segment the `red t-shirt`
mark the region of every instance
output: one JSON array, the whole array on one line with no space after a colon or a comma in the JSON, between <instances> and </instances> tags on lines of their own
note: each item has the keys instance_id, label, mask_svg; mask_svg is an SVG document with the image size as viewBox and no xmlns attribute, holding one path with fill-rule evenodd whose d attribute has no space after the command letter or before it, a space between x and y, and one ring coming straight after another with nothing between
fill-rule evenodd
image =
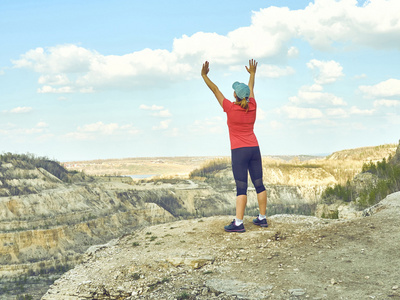
<instances>
[{"instance_id":1,"label":"red t-shirt","mask_svg":"<svg viewBox=\"0 0 400 300\"><path fill-rule=\"evenodd\" d=\"M257 106L256 102L254 98L249 98L249 108L247 112L241 106L234 103L224 98L223 105L223 109L227 114L227 123L229 130L230 141L231 145L231 149L234 149L244 147L252 147L259 146L258 142L253 130L256 117L256 110Z\"/></svg>"}]
</instances>

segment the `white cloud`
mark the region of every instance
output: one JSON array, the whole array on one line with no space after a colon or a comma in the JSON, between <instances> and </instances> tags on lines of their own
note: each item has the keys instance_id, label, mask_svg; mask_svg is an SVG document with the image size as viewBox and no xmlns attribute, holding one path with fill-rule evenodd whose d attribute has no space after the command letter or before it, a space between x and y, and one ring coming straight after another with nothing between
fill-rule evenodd
<instances>
[{"instance_id":1,"label":"white cloud","mask_svg":"<svg viewBox=\"0 0 400 300\"><path fill-rule=\"evenodd\" d=\"M99 122L88 124L81 126L77 127L77 130L66 134L65 137L68 138L80 140L94 140L103 136L124 135L124 136L129 135L135 135L139 133L139 130L132 126L132 124L120 125L116 123L112 123L106 124L100 121Z\"/></svg>"},{"instance_id":2,"label":"white cloud","mask_svg":"<svg viewBox=\"0 0 400 300\"><path fill-rule=\"evenodd\" d=\"M44 131L42 130L44 129L35 127L33 128L19 130L21 131L18 133L29 135L41 133Z\"/></svg>"},{"instance_id":3,"label":"white cloud","mask_svg":"<svg viewBox=\"0 0 400 300\"><path fill-rule=\"evenodd\" d=\"M310 125L311 124L314 126L308 129L311 132L315 131L314 132L319 130L321 126L328 127L335 127L338 125L337 122L328 119L322 118L324 119L315 119L310 121Z\"/></svg>"},{"instance_id":4,"label":"white cloud","mask_svg":"<svg viewBox=\"0 0 400 300\"><path fill-rule=\"evenodd\" d=\"M359 89L364 93L366 97L375 98L381 97L400 96L400 80L398 79L389 79L385 81L384 81L372 86L360 86Z\"/></svg>"},{"instance_id":5,"label":"white cloud","mask_svg":"<svg viewBox=\"0 0 400 300\"><path fill-rule=\"evenodd\" d=\"M363 110L358 108L354 106L352 106L349 111L350 114L357 115L372 115L375 111L374 109L368 110Z\"/></svg>"},{"instance_id":6,"label":"white cloud","mask_svg":"<svg viewBox=\"0 0 400 300\"><path fill-rule=\"evenodd\" d=\"M159 117L170 117L173 115L169 112L168 108L167 110L163 110L153 113L152 116Z\"/></svg>"},{"instance_id":7,"label":"white cloud","mask_svg":"<svg viewBox=\"0 0 400 300\"><path fill-rule=\"evenodd\" d=\"M72 87L66 86L58 88L55 88L51 86L47 85L46 85L36 91L39 93L72 93L73 91Z\"/></svg>"},{"instance_id":8,"label":"white cloud","mask_svg":"<svg viewBox=\"0 0 400 300\"><path fill-rule=\"evenodd\" d=\"M208 60L218 64L231 64L238 60L234 58L238 46L234 44L235 39L233 39L228 36L224 36L213 33L198 32L190 36L184 35L180 38L173 41L173 53L178 57L182 59L186 59L190 57L194 58L200 62Z\"/></svg>"},{"instance_id":9,"label":"white cloud","mask_svg":"<svg viewBox=\"0 0 400 300\"><path fill-rule=\"evenodd\" d=\"M30 136L40 134L47 132L47 130L48 124L44 122L38 122L36 125L30 128L20 128L14 124L10 124L10 123L6 125L0 130L0 134L4 135L8 135L14 137L20 137L27 138L27 136Z\"/></svg>"},{"instance_id":10,"label":"white cloud","mask_svg":"<svg viewBox=\"0 0 400 300\"><path fill-rule=\"evenodd\" d=\"M337 79L345 75L343 74L342 70L343 70L342 66L338 63L332 60L330 61L321 61L314 59L307 63L307 67L313 71L314 71L314 79L317 84L324 84L331 83L337 81Z\"/></svg>"},{"instance_id":11,"label":"white cloud","mask_svg":"<svg viewBox=\"0 0 400 300\"><path fill-rule=\"evenodd\" d=\"M292 67L288 67L288 66L283 68L278 66L263 64L258 67L257 72L257 76L264 77L273 78L277 78L290 75L295 73L295 71Z\"/></svg>"},{"instance_id":12,"label":"white cloud","mask_svg":"<svg viewBox=\"0 0 400 300\"><path fill-rule=\"evenodd\" d=\"M59 85L68 85L70 84L70 80L68 78L65 74L58 74L56 75L50 74L46 75L43 75L39 77L38 82L40 84Z\"/></svg>"},{"instance_id":13,"label":"white cloud","mask_svg":"<svg viewBox=\"0 0 400 300\"><path fill-rule=\"evenodd\" d=\"M297 105L310 104L321 107L322 106L344 106L348 104L341 98L329 93L324 93L321 85L315 84L311 86L303 86L298 90L298 95L289 98L290 102Z\"/></svg>"},{"instance_id":14,"label":"white cloud","mask_svg":"<svg viewBox=\"0 0 400 300\"><path fill-rule=\"evenodd\" d=\"M376 107L396 107L400 106L400 100L390 100L382 99L380 100L376 100L373 102L373 106Z\"/></svg>"},{"instance_id":15,"label":"white cloud","mask_svg":"<svg viewBox=\"0 0 400 300\"><path fill-rule=\"evenodd\" d=\"M38 93L54 93L85 92L112 87L135 88L144 88L152 85L156 82L166 85L172 82L198 77L200 64L206 59L217 65L233 65L254 58L259 60L263 58L295 57L298 53L297 49L290 44L293 39L305 40L313 47L319 49L331 49L337 44L350 44L380 48L399 49L400 25L398 14L400 10L400 0L373 0L360 7L356 0L316 0L303 9L291 10L286 7L269 7L253 13L250 26L234 29L226 35L198 32L190 36L185 35L173 41L172 51L160 49L155 50L147 49L123 55L106 55L75 45L57 45L53 47L32 49L13 61L14 67L31 69L40 74L38 82L43 86L38 89ZM335 62L323 62L314 60L309 63L310 68L317 71L316 83L323 84L335 81L343 75L341 66ZM261 64L260 69L267 76L277 77L292 74L294 70L289 67L266 66L264 71Z\"/></svg>"},{"instance_id":16,"label":"white cloud","mask_svg":"<svg viewBox=\"0 0 400 300\"><path fill-rule=\"evenodd\" d=\"M155 111L150 115L157 117L171 117L172 115L169 111L169 110L164 108L163 106L159 106L155 105L150 106L142 104L138 107L143 110Z\"/></svg>"},{"instance_id":17,"label":"white cloud","mask_svg":"<svg viewBox=\"0 0 400 300\"><path fill-rule=\"evenodd\" d=\"M85 49L85 48L70 44L71 45L60 45L48 48L47 51L43 48L39 47L35 49L30 50L21 56L19 60L14 60L12 61L17 68L26 67L31 68L38 73L49 74L40 78L47 78L60 76L66 79L63 74L85 72L89 70L92 58L101 57L97 52L92 51Z\"/></svg>"},{"instance_id":18,"label":"white cloud","mask_svg":"<svg viewBox=\"0 0 400 300\"><path fill-rule=\"evenodd\" d=\"M100 87L99 85L128 87L130 88L148 86L157 81L168 82L187 79L191 77L193 65L181 61L176 54L165 50L158 50L144 49L144 50L120 56L113 55L105 56L94 55L89 66L88 72L76 80L77 84L83 86L90 85Z\"/></svg>"},{"instance_id":19,"label":"white cloud","mask_svg":"<svg viewBox=\"0 0 400 300\"><path fill-rule=\"evenodd\" d=\"M81 127L78 127L78 131L83 132L95 132L100 133L105 135L109 135L113 134L114 131L119 128L119 125L116 123L105 124L102 122L96 122L98 123L88 124Z\"/></svg>"},{"instance_id":20,"label":"white cloud","mask_svg":"<svg viewBox=\"0 0 400 300\"><path fill-rule=\"evenodd\" d=\"M81 140L79 141L89 140L93 140L94 138L95 137L87 134L87 133L76 131L78 132L71 132L66 134L65 137L66 139Z\"/></svg>"},{"instance_id":21,"label":"white cloud","mask_svg":"<svg viewBox=\"0 0 400 300\"><path fill-rule=\"evenodd\" d=\"M299 53L299 52L298 48L297 48L293 46L291 47L290 47L287 53L288 55L288 57L293 58L294 58L298 57Z\"/></svg>"},{"instance_id":22,"label":"white cloud","mask_svg":"<svg viewBox=\"0 0 400 300\"><path fill-rule=\"evenodd\" d=\"M349 116L348 112L345 109L341 108L331 108L326 110L326 114L329 116L341 118L344 118Z\"/></svg>"},{"instance_id":23,"label":"white cloud","mask_svg":"<svg viewBox=\"0 0 400 300\"><path fill-rule=\"evenodd\" d=\"M363 74L356 75L355 74L354 79L360 79L367 78L367 75L363 73Z\"/></svg>"},{"instance_id":24,"label":"white cloud","mask_svg":"<svg viewBox=\"0 0 400 300\"><path fill-rule=\"evenodd\" d=\"M40 128L44 128L48 127L48 124L42 121L38 123L37 123L36 127Z\"/></svg>"},{"instance_id":25,"label":"white cloud","mask_svg":"<svg viewBox=\"0 0 400 300\"><path fill-rule=\"evenodd\" d=\"M92 93L94 92L94 88L89 86L90 87L84 87L79 89L79 92L84 93Z\"/></svg>"},{"instance_id":26,"label":"white cloud","mask_svg":"<svg viewBox=\"0 0 400 300\"><path fill-rule=\"evenodd\" d=\"M124 125L120 126L121 131L123 134L127 133L129 135L136 135L140 133L140 130L136 128L131 124L126 124L128 125Z\"/></svg>"},{"instance_id":27,"label":"white cloud","mask_svg":"<svg viewBox=\"0 0 400 300\"><path fill-rule=\"evenodd\" d=\"M293 106L286 105L277 110L281 113L284 114L290 119L315 119L322 118L324 115L321 110L320 110L316 108L305 108Z\"/></svg>"},{"instance_id":28,"label":"white cloud","mask_svg":"<svg viewBox=\"0 0 400 300\"><path fill-rule=\"evenodd\" d=\"M155 126L152 127L153 130L164 130L168 129L169 125L171 121L170 118L169 120L165 120L160 122L159 125Z\"/></svg>"},{"instance_id":29,"label":"white cloud","mask_svg":"<svg viewBox=\"0 0 400 300\"><path fill-rule=\"evenodd\" d=\"M211 134L219 134L224 132L226 124L225 126L223 119L223 118L218 116L218 117L207 118L204 120L195 120L191 126L189 127L190 131L199 134L206 134L204 135Z\"/></svg>"},{"instance_id":30,"label":"white cloud","mask_svg":"<svg viewBox=\"0 0 400 300\"><path fill-rule=\"evenodd\" d=\"M16 68L29 68L42 75L38 78L38 83L44 85L38 89L38 93L52 93L85 92L106 87L113 87L118 86L129 87L146 86L155 81L161 79L167 82L188 78L193 66L187 63L183 63L178 58L176 54L165 50L154 50L148 49L120 56L114 55L102 55L97 52L73 45L57 45L57 46L46 48L37 48L29 51L24 54L17 60L12 61Z\"/></svg>"},{"instance_id":31,"label":"white cloud","mask_svg":"<svg viewBox=\"0 0 400 300\"><path fill-rule=\"evenodd\" d=\"M400 36L400 22L398 22L398 13L400 10L400 2L397 0L375 0L367 2L363 7L359 7L356 0L315 0L314 3L310 3L304 10L292 11L286 14L281 22L287 22L289 27L295 27L298 31L298 35L306 40L314 47L321 49L326 49L332 47L333 42L346 43L351 43L357 45L365 45L380 48L398 48L397 42Z\"/></svg>"},{"instance_id":32,"label":"white cloud","mask_svg":"<svg viewBox=\"0 0 400 300\"><path fill-rule=\"evenodd\" d=\"M159 106L155 105L150 106L142 104L139 108L145 110L150 110L154 111L163 110L164 108L163 106Z\"/></svg>"},{"instance_id":33,"label":"white cloud","mask_svg":"<svg viewBox=\"0 0 400 300\"><path fill-rule=\"evenodd\" d=\"M8 111L3 111L6 113L19 114L31 112L33 108L31 107L17 107L15 108L14 108Z\"/></svg>"}]
</instances>

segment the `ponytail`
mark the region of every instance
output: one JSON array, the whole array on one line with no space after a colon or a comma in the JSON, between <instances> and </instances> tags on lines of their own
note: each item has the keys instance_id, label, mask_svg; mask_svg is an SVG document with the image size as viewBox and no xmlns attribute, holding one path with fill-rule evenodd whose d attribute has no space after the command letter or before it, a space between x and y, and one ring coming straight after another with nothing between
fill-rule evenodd
<instances>
[{"instance_id":1,"label":"ponytail","mask_svg":"<svg viewBox=\"0 0 400 300\"><path fill-rule=\"evenodd\" d=\"M243 99L236 98L236 104L240 105L242 108L246 110L246 112L248 111L249 107L248 102L248 98L244 97Z\"/></svg>"}]
</instances>

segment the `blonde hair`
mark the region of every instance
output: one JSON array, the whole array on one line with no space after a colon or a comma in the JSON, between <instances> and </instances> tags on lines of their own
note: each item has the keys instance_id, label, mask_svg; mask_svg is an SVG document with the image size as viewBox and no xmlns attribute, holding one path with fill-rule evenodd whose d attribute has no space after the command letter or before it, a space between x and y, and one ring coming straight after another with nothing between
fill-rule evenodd
<instances>
[{"instance_id":1,"label":"blonde hair","mask_svg":"<svg viewBox=\"0 0 400 300\"><path fill-rule=\"evenodd\" d=\"M249 107L248 102L246 97L242 98L244 99L238 99L240 98L236 97L236 104L241 106L242 108L246 110L246 112L248 111Z\"/></svg>"}]
</instances>

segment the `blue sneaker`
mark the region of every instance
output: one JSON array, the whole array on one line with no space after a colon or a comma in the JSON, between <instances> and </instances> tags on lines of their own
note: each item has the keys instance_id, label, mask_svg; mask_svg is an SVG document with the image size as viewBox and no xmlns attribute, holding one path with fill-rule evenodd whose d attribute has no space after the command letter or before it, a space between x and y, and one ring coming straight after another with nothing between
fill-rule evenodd
<instances>
[{"instance_id":1,"label":"blue sneaker","mask_svg":"<svg viewBox=\"0 0 400 300\"><path fill-rule=\"evenodd\" d=\"M225 231L230 232L245 232L245 229L243 223L241 225L237 226L235 224L235 218L231 223L230 225L224 226Z\"/></svg>"},{"instance_id":2,"label":"blue sneaker","mask_svg":"<svg viewBox=\"0 0 400 300\"><path fill-rule=\"evenodd\" d=\"M268 227L268 224L266 219L262 219L261 221L258 217L255 219L253 219L253 224L254 224L261 227Z\"/></svg>"}]
</instances>

